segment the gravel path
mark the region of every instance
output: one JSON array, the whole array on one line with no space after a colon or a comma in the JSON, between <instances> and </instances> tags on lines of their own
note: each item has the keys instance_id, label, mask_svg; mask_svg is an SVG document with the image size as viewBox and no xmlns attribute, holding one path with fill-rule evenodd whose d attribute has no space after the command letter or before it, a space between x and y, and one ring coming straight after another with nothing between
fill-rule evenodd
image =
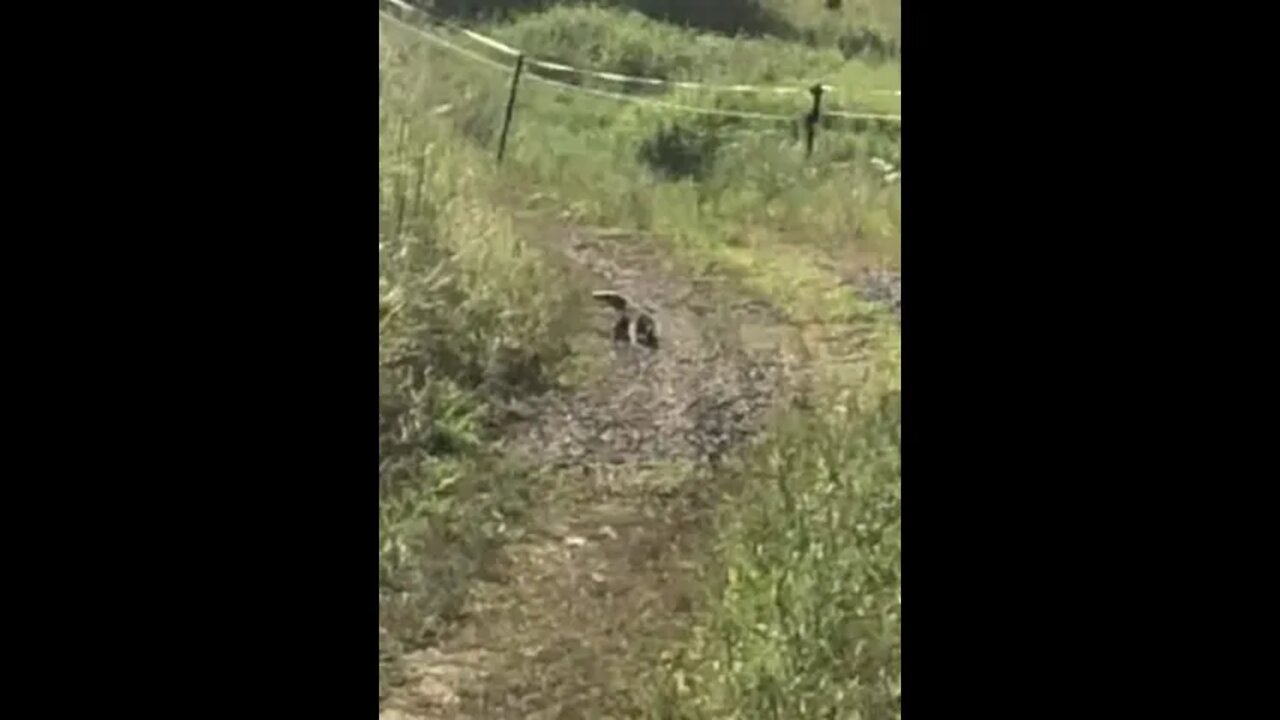
<instances>
[{"instance_id":1,"label":"gravel path","mask_svg":"<svg viewBox=\"0 0 1280 720\"><path fill-rule=\"evenodd\" d=\"M845 284L853 288L859 295L868 300L880 304L893 313L897 320L901 323L901 273L895 270L880 268L864 268L853 276L845 279Z\"/></svg>"}]
</instances>

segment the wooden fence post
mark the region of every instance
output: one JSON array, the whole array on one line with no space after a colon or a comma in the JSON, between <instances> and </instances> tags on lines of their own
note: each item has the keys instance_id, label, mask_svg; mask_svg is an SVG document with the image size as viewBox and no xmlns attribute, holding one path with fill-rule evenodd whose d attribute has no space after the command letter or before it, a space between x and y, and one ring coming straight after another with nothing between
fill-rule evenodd
<instances>
[{"instance_id":1,"label":"wooden fence post","mask_svg":"<svg viewBox=\"0 0 1280 720\"><path fill-rule=\"evenodd\" d=\"M824 90L823 86L820 82L809 89L813 97L813 104L811 110L806 118L806 157L810 157L812 153L817 124L820 116L820 108L821 98Z\"/></svg>"},{"instance_id":2,"label":"wooden fence post","mask_svg":"<svg viewBox=\"0 0 1280 720\"><path fill-rule=\"evenodd\" d=\"M524 54L519 54L517 60L512 79L508 101L501 133L497 155L497 161L501 164L505 151L509 128L512 118L518 85L524 62Z\"/></svg>"}]
</instances>

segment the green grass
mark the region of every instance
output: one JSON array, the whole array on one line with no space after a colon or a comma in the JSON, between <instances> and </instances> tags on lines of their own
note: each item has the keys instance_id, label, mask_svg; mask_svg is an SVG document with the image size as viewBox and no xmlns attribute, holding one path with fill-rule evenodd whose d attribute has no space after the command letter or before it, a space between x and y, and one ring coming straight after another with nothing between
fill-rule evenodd
<instances>
[{"instance_id":1,"label":"green grass","mask_svg":"<svg viewBox=\"0 0 1280 720\"><path fill-rule=\"evenodd\" d=\"M896 359L886 353L860 379L856 392L847 377L826 376L809 395L811 406L786 412L774 425L769 437L731 470L743 490L723 506L717 528L718 541L705 603L686 643L668 650L648 696L647 717L668 719L719 718L901 718L900 449L900 396Z\"/></svg>"},{"instance_id":2,"label":"green grass","mask_svg":"<svg viewBox=\"0 0 1280 720\"><path fill-rule=\"evenodd\" d=\"M534 468L516 466L491 449L494 404L553 384L566 365L565 338L571 330L572 285L557 266L522 239L509 212L498 203L499 187L487 156L446 125L416 112L421 87L384 63L384 90L381 100L380 240L380 617L386 682L394 679L395 661L400 652L432 641L459 611L470 581L482 572L488 552L512 530L524 509Z\"/></svg>"},{"instance_id":3,"label":"green grass","mask_svg":"<svg viewBox=\"0 0 1280 720\"><path fill-rule=\"evenodd\" d=\"M582 68L604 70L630 75L723 84L797 85L804 87L820 80L836 87L833 103L856 98L859 93L874 89L899 89L899 69L894 63L848 62L835 46L813 47L773 38L736 39L704 34L652 20L637 11L624 12L592 6L581 7L559 6L541 14L524 17L517 23L488 26L488 31L500 40L543 58ZM877 100L879 110L894 111L898 102L888 95ZM802 96L798 108L807 109L808 96ZM598 87L617 89L619 85L609 82ZM688 99L703 99L693 94Z\"/></svg>"},{"instance_id":4,"label":"green grass","mask_svg":"<svg viewBox=\"0 0 1280 720\"><path fill-rule=\"evenodd\" d=\"M688 273L722 273L781 308L796 324L860 322L876 326L870 358L852 367L838 362L838 350L815 341L809 351L822 370L807 394L810 408L783 413L762 444L730 469L740 493L722 503L706 593L686 643L671 647L659 674L636 684L651 716L687 718L898 717L899 696L899 333L841 286L835 264L851 255L896 265L899 251L901 189L872 159L900 164L899 136L893 128L843 124L821 129L813 157L806 158L794 124L729 121L574 93L525 77L504 164L493 162L510 75L458 56L385 21L382 26L382 273L386 306L399 309L383 321L383 362L426 356L429 366L383 369L384 414L400 418L383 440L408 434L407 450L384 457L384 622L394 646L428 641L456 610L465 581L483 570L480 557L519 521L531 475L489 449L486 407L497 399L547 384L565 372L572 288L557 280L565 273L523 241L510 213L530 209L559 214L567 222L653 230ZM660 3L643 6L644 12L565 5L483 26L484 32L545 58L601 70L721 83L833 84L831 103L843 109L897 112L898 99L865 91L899 87L898 64L873 52L847 61L839 37L868 30L898 40L897 3L861 0L828 12L822 0L770 0L762 4L786 26L766 37L736 40L655 21ZM808 110L805 96L665 93L591 82L587 86L699 106L799 115ZM489 51L453 33L448 38L480 53Z\"/></svg>"},{"instance_id":5,"label":"green grass","mask_svg":"<svg viewBox=\"0 0 1280 720\"><path fill-rule=\"evenodd\" d=\"M888 179L872 159L899 165L899 146L895 127L855 129L846 125L820 132L812 158L806 158L797 121L808 109L808 98L795 96L718 94L689 98L682 91L662 99L696 105L785 114L797 122L772 123L690 115L648 105L626 103L567 91L526 77L521 86L503 170L510 187L527 189L526 196L563 209L575 221L651 229L723 245L787 242L867 251L895 259L900 218L900 185ZM555 8L545 16L531 16L513 26L489 28L490 33L539 55L570 60L609 70L624 69L629 51L608 48L653 46L691 54L702 79L742 82L828 81L858 100L846 104L852 110L895 111L896 98L861 94L860 86L895 87L896 75L875 79L875 69L828 53L770 40L736 42L713 36L710 40L636 16L592 8ZM423 96L424 110L435 109L480 146L495 152L510 75L438 48L403 29L387 24L384 31L431 81ZM683 140L655 159L644 152L675 127ZM453 40L479 52L484 49L457 35ZM691 154L698 172L681 174ZM831 76L815 78L807 69L819 74L823 67L833 68Z\"/></svg>"},{"instance_id":6,"label":"green grass","mask_svg":"<svg viewBox=\"0 0 1280 720\"><path fill-rule=\"evenodd\" d=\"M901 3L897 0L843 0L839 9L827 9L827 0L764 0L764 5L769 8L808 43L823 47L838 47L844 54L875 59L900 56L901 40Z\"/></svg>"},{"instance_id":7,"label":"green grass","mask_svg":"<svg viewBox=\"0 0 1280 720\"><path fill-rule=\"evenodd\" d=\"M879 60L899 57L901 36L900 3L895 0L842 0L837 8L829 7L829 0L420 0L437 15L470 20L483 19L522 19L555 8L592 6L631 11L670 25L730 37L772 37L810 46L838 48L844 55Z\"/></svg>"}]
</instances>

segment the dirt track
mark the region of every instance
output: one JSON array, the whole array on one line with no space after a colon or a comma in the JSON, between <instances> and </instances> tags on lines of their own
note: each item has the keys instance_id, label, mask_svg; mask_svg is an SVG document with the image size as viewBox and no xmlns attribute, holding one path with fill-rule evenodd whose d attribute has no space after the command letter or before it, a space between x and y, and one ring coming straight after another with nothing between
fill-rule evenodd
<instances>
[{"instance_id":1,"label":"dirt track","mask_svg":"<svg viewBox=\"0 0 1280 720\"><path fill-rule=\"evenodd\" d=\"M509 450L556 469L534 490L536 510L524 538L504 548L494 579L479 583L469 598L462 623L437 647L405 657L405 682L385 703L382 718L595 718L633 714L635 699L624 690L636 686L637 675L651 670L658 651L682 628L681 615L690 609L700 543L708 538L717 489L714 470L731 448L749 439L769 408L801 380L792 371L804 363L791 352L795 331L766 306L709 286L696 286L663 261L650 243L639 237L608 238L583 230L562 229L539 234L601 288L615 289L658 310L661 344L657 351L613 345L608 338L612 311L584 297L584 307L600 316L591 335L574 339L579 352L598 353L608 361L596 381L577 392L540 397L526 408L527 419L510 428Z\"/></svg>"}]
</instances>

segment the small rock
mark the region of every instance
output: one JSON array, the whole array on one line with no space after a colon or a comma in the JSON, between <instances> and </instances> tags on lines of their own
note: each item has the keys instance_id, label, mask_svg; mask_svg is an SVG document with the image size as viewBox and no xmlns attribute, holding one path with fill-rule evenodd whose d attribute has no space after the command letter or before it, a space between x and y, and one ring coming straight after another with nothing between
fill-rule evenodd
<instances>
[{"instance_id":1,"label":"small rock","mask_svg":"<svg viewBox=\"0 0 1280 720\"><path fill-rule=\"evenodd\" d=\"M565 545L572 547L581 547L585 546L587 542L586 538L580 536L571 535L564 537L563 541Z\"/></svg>"}]
</instances>

